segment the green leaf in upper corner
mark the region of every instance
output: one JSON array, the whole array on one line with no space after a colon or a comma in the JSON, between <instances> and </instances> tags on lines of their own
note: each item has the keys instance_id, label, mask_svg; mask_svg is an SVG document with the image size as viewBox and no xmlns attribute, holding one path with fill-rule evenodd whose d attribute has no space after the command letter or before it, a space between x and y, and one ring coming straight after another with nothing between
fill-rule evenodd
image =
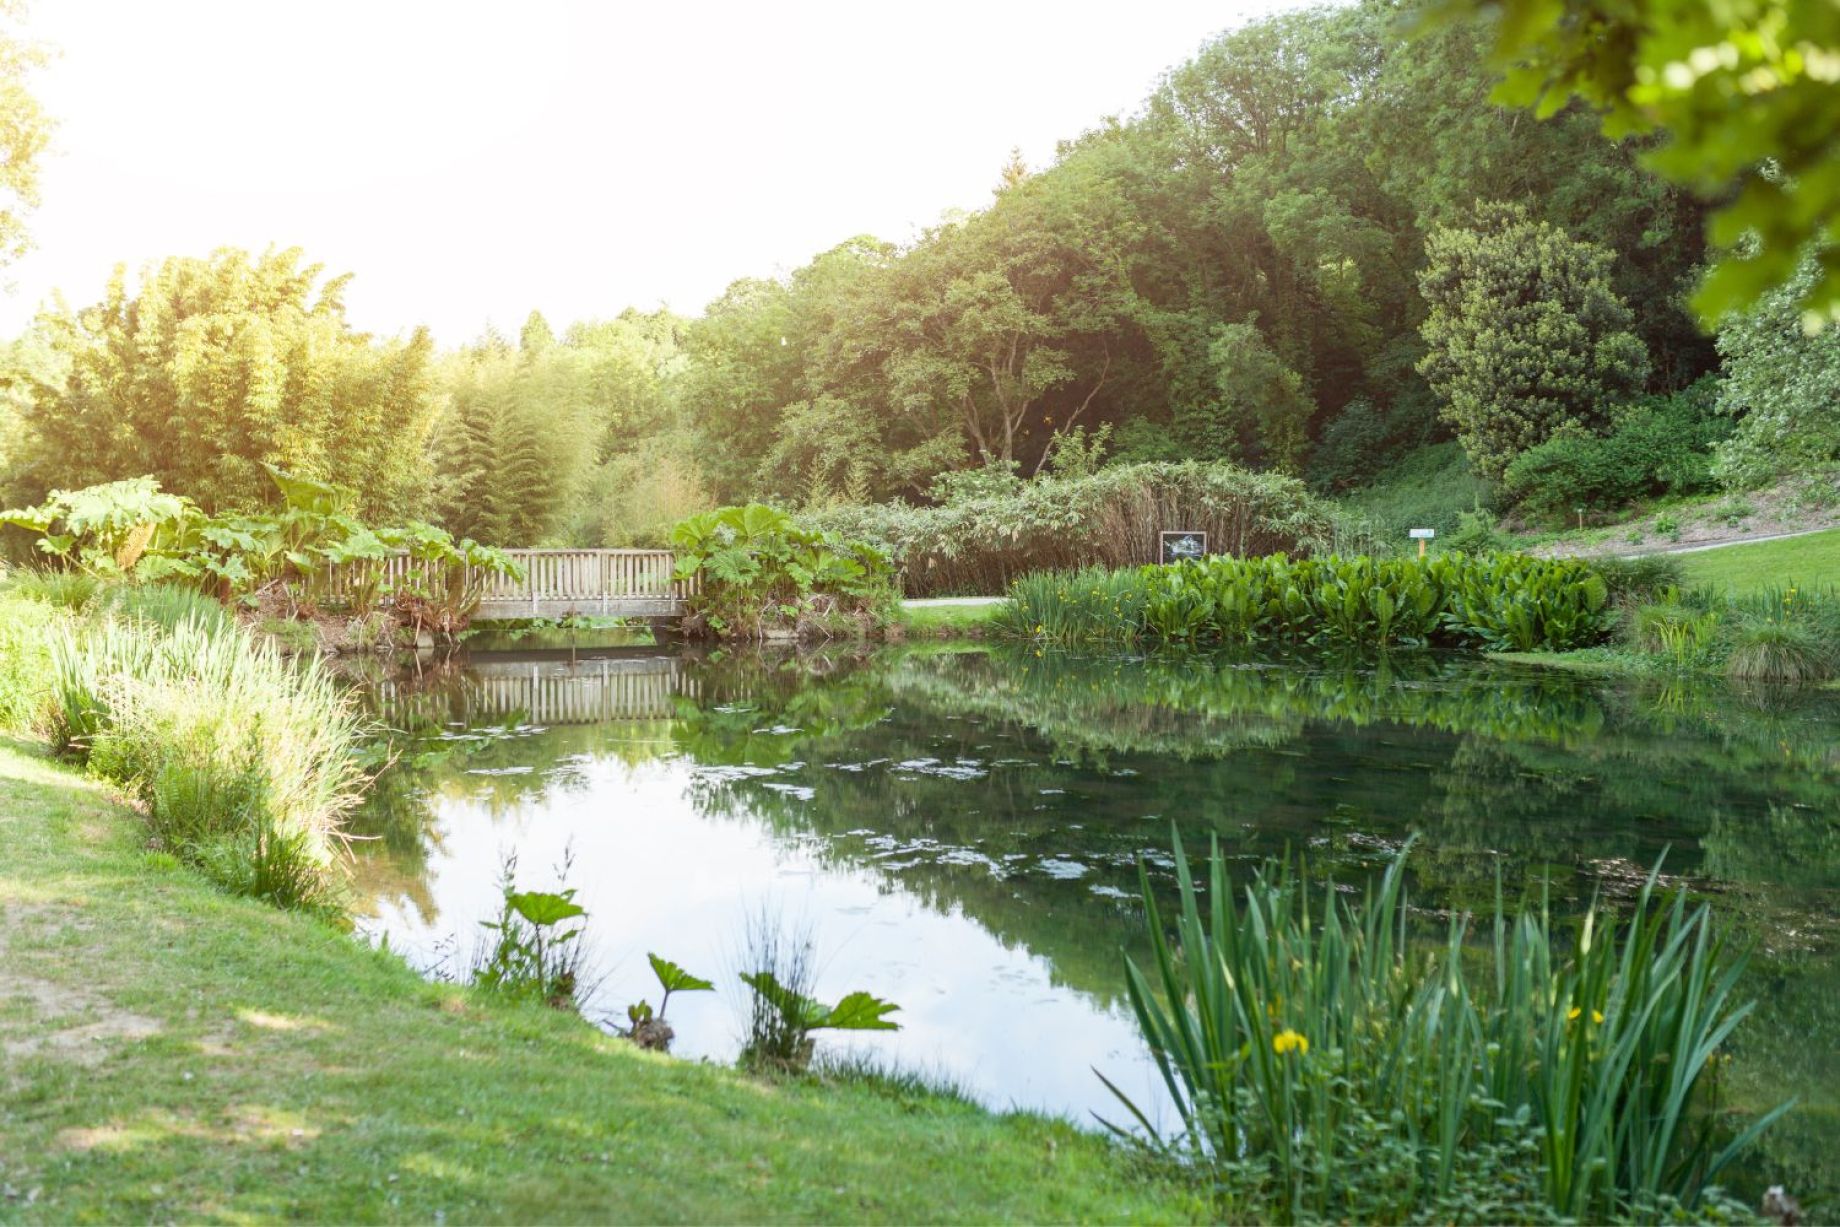
<instances>
[{"instance_id":1,"label":"green leaf in upper corner","mask_svg":"<svg viewBox=\"0 0 1840 1227\"><path fill-rule=\"evenodd\" d=\"M563 894L540 892L515 892L507 895L507 902L521 916L531 924L541 927L551 926L564 920L585 915L585 909L574 903L571 891Z\"/></svg>"},{"instance_id":2,"label":"green leaf in upper corner","mask_svg":"<svg viewBox=\"0 0 1840 1227\"><path fill-rule=\"evenodd\" d=\"M676 964L655 954L648 953L648 959L661 985L667 992L712 991L714 986L711 981L692 975Z\"/></svg>"}]
</instances>

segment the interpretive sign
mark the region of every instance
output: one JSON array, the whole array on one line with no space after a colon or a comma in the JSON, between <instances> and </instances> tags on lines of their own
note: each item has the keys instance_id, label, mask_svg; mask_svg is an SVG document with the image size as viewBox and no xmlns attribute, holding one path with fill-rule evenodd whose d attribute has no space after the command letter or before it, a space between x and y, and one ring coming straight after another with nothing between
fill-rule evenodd
<instances>
[{"instance_id":1,"label":"interpretive sign","mask_svg":"<svg viewBox=\"0 0 1840 1227\"><path fill-rule=\"evenodd\" d=\"M1207 554L1208 535L1204 531L1163 531L1159 535L1161 561L1165 564L1186 560L1199 559Z\"/></svg>"}]
</instances>

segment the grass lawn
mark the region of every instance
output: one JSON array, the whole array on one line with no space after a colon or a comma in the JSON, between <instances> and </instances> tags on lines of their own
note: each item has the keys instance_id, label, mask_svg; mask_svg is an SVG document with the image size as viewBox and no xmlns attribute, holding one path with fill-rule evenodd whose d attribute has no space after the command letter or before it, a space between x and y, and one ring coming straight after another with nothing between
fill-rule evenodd
<instances>
[{"instance_id":1,"label":"grass lawn","mask_svg":"<svg viewBox=\"0 0 1840 1227\"><path fill-rule=\"evenodd\" d=\"M1808 589L1840 585L1840 528L1802 536L1681 554L1678 559L1690 584L1713 584L1739 595L1793 582Z\"/></svg>"},{"instance_id":2,"label":"grass lawn","mask_svg":"<svg viewBox=\"0 0 1840 1227\"><path fill-rule=\"evenodd\" d=\"M988 625L1001 607L998 602L975 605L921 605L903 604L898 619L901 626L909 637L981 637L989 632Z\"/></svg>"},{"instance_id":3,"label":"grass lawn","mask_svg":"<svg viewBox=\"0 0 1840 1227\"><path fill-rule=\"evenodd\" d=\"M1204 1215L1207 1208L1095 1137L1060 1122L987 1113L960 1102L887 1084L758 1081L724 1068L646 1056L573 1017L539 1007L507 1007L455 986L427 983L398 960L313 920L221 894L167 857L143 851L141 821L99 788L13 741L0 747L0 1221L360 1221L1163 1220Z\"/></svg>"}]
</instances>

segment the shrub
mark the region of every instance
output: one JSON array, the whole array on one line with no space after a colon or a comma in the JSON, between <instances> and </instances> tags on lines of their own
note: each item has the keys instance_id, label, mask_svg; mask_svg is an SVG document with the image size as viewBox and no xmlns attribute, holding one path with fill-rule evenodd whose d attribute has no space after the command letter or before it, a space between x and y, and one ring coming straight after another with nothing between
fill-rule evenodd
<instances>
[{"instance_id":1,"label":"shrub","mask_svg":"<svg viewBox=\"0 0 1840 1227\"><path fill-rule=\"evenodd\" d=\"M1294 478L1268 473L1253 473L1222 462L1114 464L1082 478L1044 477L1025 482L984 473L942 490L950 500L929 508L896 503L834 508L805 515L804 521L854 539L869 541L892 554L901 567L901 583L909 596L996 593L1029 572L1134 565L1157 560L1159 531L1181 529L1205 531L1213 550L1240 556L1279 550L1308 553L1364 542L1364 531Z\"/></svg>"},{"instance_id":2,"label":"shrub","mask_svg":"<svg viewBox=\"0 0 1840 1227\"><path fill-rule=\"evenodd\" d=\"M1457 527L1444 541L1448 549L1468 553L1483 553L1500 549L1505 544L1496 517L1477 506L1471 510L1459 513Z\"/></svg>"},{"instance_id":3,"label":"shrub","mask_svg":"<svg viewBox=\"0 0 1840 1227\"><path fill-rule=\"evenodd\" d=\"M1670 588L1678 589L1684 578L1684 571L1678 558L1665 554L1651 554L1624 558L1612 557L1593 558L1590 565L1604 581L1612 600L1651 600Z\"/></svg>"},{"instance_id":4,"label":"shrub","mask_svg":"<svg viewBox=\"0 0 1840 1227\"><path fill-rule=\"evenodd\" d=\"M358 798L363 776L356 755L362 729L347 697L315 661L297 666L232 624L182 621L167 632L148 622L113 619L66 631L53 641L51 734L58 748L86 760L92 772L127 786L144 803L152 832L162 847L198 866L225 887L288 906L325 907L336 901L344 819Z\"/></svg>"},{"instance_id":5,"label":"shrub","mask_svg":"<svg viewBox=\"0 0 1840 1227\"><path fill-rule=\"evenodd\" d=\"M672 544L678 551L677 576L698 583L688 602L687 631L704 629L720 638L759 638L779 629L830 634L846 628L864 632L884 626L898 598L890 558L875 546L797 525L788 514L760 503L708 512L680 522L672 532Z\"/></svg>"},{"instance_id":6,"label":"shrub","mask_svg":"<svg viewBox=\"0 0 1840 1227\"><path fill-rule=\"evenodd\" d=\"M1709 377L1676 394L1643 398L1617 411L1606 433L1566 432L1528 450L1511 463L1504 474L1504 490L1531 515L1562 519L1578 507L1594 510L1615 509L1643 497L1665 494L1688 494L1712 489L1712 449L1731 433L1732 421L1715 410L1717 383Z\"/></svg>"},{"instance_id":7,"label":"shrub","mask_svg":"<svg viewBox=\"0 0 1840 1227\"><path fill-rule=\"evenodd\" d=\"M1498 897L1486 947L1470 944L1467 916L1453 917L1442 943L1415 943L1403 886L1404 852L1358 903L1329 886L1315 892L1287 866L1268 866L1253 878L1238 908L1218 846L1209 860L1204 895L1177 843L1179 903L1170 935L1146 871L1139 870L1153 961L1147 969L1125 961L1130 1003L1180 1116L1182 1130L1170 1144L1220 1168L1237 1216L1266 1220L1497 1221L1545 1217L1602 1222L1698 1208L1722 1169L1789 1106L1766 1113L1723 1147L1713 1102L1718 1051L1752 1008L1732 997L1744 956L1730 957L1706 907L1689 910L1683 895L1657 903L1651 874L1626 921L1592 905L1574 937L1558 931L1545 901L1510 914ZM1153 1124L1113 1087L1147 1133L1158 1136Z\"/></svg>"},{"instance_id":8,"label":"shrub","mask_svg":"<svg viewBox=\"0 0 1840 1227\"><path fill-rule=\"evenodd\" d=\"M1750 310L1727 317L1719 331L1718 346L1726 374L1719 407L1735 419L1735 431L1719 448L1713 471L1722 483L1736 490L1764 484L1779 474L1825 469L1840 461L1840 332L1828 327L1812 333L1806 329L1800 304L1821 275L1821 263L1833 254L1810 251L1789 283L1764 297Z\"/></svg>"},{"instance_id":9,"label":"shrub","mask_svg":"<svg viewBox=\"0 0 1840 1227\"><path fill-rule=\"evenodd\" d=\"M1429 559L1350 557L1292 559L1280 554L1254 559L1212 558L1103 574L1092 572L1019 581L996 620L997 629L1010 635L1065 643L1148 640L1187 643L1348 645L1362 647L1446 645L1518 650L1567 649L1601 640L1610 623L1605 582L1576 560L1544 560L1518 554L1475 555L1444 554Z\"/></svg>"}]
</instances>

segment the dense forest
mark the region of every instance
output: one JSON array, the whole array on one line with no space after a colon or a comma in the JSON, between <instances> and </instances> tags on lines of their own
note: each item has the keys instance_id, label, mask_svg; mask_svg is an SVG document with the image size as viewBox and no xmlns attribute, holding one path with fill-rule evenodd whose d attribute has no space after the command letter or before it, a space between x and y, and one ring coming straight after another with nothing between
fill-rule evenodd
<instances>
[{"instance_id":1,"label":"dense forest","mask_svg":"<svg viewBox=\"0 0 1840 1227\"><path fill-rule=\"evenodd\" d=\"M1812 254L1793 284L1708 333L1688 303L1708 264L1707 219L1720 197L1679 187L1646 169L1658 136L1605 137L1597 112L1576 101L1546 119L1495 104L1489 26L1455 23L1407 38L1397 3L1366 1L1278 14L1224 34L1158 81L1139 109L1065 141L1050 166L995 166L989 205L947 217L906 244L850 236L784 277L739 279L696 317L627 311L558 328L534 312L515 338L490 334L456 352L440 353L425 333L385 340L353 331L340 301L344 284L292 250L172 258L132 279L119 268L92 306L50 308L4 351L5 397L0 403L0 506L34 502L52 488L147 474L217 510L263 497L263 462L355 486L376 515L426 517L458 533L505 545L651 543L682 515L725 502L767 498L798 509L899 499L925 503L991 481L1139 460L1218 459L1299 476L1330 494L1363 486L1420 447L1456 439L1479 491L1528 515L1664 492L1767 482L1781 469L1840 459L1840 336L1804 333L1798 297L1819 273Z\"/></svg>"}]
</instances>

